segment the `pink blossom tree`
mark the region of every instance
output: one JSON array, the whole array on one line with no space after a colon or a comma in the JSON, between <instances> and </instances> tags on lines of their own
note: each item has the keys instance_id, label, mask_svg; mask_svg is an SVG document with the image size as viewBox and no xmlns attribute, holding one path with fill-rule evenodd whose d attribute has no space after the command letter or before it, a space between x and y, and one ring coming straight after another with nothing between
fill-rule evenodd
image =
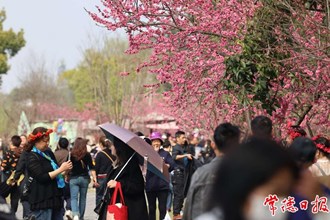
<instances>
[{"instance_id":1,"label":"pink blossom tree","mask_svg":"<svg viewBox=\"0 0 330 220\"><path fill-rule=\"evenodd\" d=\"M328 108L330 89L329 83L330 77L330 15L329 2L323 1L315 2L312 7L301 3L301 1L291 1L284 11L277 11L282 20L287 20L288 27L275 26L276 40L281 43L273 50L286 54L286 58L282 60L274 60L275 65L281 65L277 83L273 87L278 93L277 98L280 105L272 114L277 121L283 124L290 120L295 124L305 126L308 128L310 135L314 135L311 128L312 125L315 132L326 132L329 124L330 109ZM280 4L285 5L286 1L278 1Z\"/></svg>"},{"instance_id":2,"label":"pink blossom tree","mask_svg":"<svg viewBox=\"0 0 330 220\"><path fill-rule=\"evenodd\" d=\"M255 86L263 72L260 68L254 71L250 82L251 92L246 91L245 84L236 83L235 87L230 88L223 83L229 80L226 75L228 68L226 61L231 57L244 52L243 42L256 13L260 9L276 1L234 0L215 0L209 1L199 0L193 1L183 0L169 1L155 0L141 1L129 0L125 1L101 0L102 6L97 6L98 12L89 12L92 18L99 24L112 31L123 28L128 35L130 43L127 53L136 53L142 50L151 49L152 53L148 61L140 65L137 69L148 68L149 73L156 74L159 83L145 86L155 90L166 85L166 89L163 94L174 114L181 121L181 125L190 126L196 126L208 130L213 128L221 121L231 121L245 125L253 115L261 113L270 115L281 125L292 116L297 124L310 120L312 114L319 124L329 125L329 110L322 109L328 101L329 87L326 83L329 79L329 41L323 36L330 36L328 27L323 25L321 21L327 18L327 8L323 5L317 6L316 11L306 10L300 1L293 1L288 6L287 1L281 1L276 9L277 17L283 16L287 19L286 24L280 23L270 26L277 45L265 47L259 53L270 59L270 65L276 69L274 77L265 76L266 81L258 82L266 88L265 92L271 99L255 99ZM270 112L262 106L271 104L272 100L277 104ZM275 51L285 55L283 59L268 55ZM247 72L232 72L237 75ZM238 60L244 67L244 60Z\"/></svg>"},{"instance_id":3,"label":"pink blossom tree","mask_svg":"<svg viewBox=\"0 0 330 220\"><path fill-rule=\"evenodd\" d=\"M125 28L130 40L128 53L136 53L144 49L152 49L152 54L148 62L141 64L138 68L148 67L150 73L156 74L160 84L150 85L150 87L158 87L162 84L169 84L171 89L163 93L165 97L169 97L169 102L176 114L180 114L179 118L184 120L184 125L195 125L199 126L199 122L214 109L216 105L222 104L224 100L220 99L218 104L212 102L223 95L227 91L215 91L218 84L222 79L225 67L224 62L225 57L240 52L240 47L235 41L243 37L246 20L253 15L253 11L258 6L252 1L225 0L217 1L189 1L185 0L171 1L132 1L101 1L104 7L98 7L99 13L90 13L93 19L110 30L115 30L119 28ZM190 108L195 109L198 104L201 108L196 112L186 111ZM211 124L212 120L207 120L206 126ZM218 118L218 112L214 115ZM186 121L187 117L192 120Z\"/></svg>"},{"instance_id":4,"label":"pink blossom tree","mask_svg":"<svg viewBox=\"0 0 330 220\"><path fill-rule=\"evenodd\" d=\"M37 110L38 112L38 116L37 120L54 120L60 118L67 120L72 120L87 121L90 119L97 120L99 124L101 122L102 122L106 120L105 115L100 111L100 107L95 104L87 104L85 105L83 110L78 110L72 107L66 105L64 106L59 105L50 103L39 103L38 106Z\"/></svg>"},{"instance_id":5,"label":"pink blossom tree","mask_svg":"<svg viewBox=\"0 0 330 220\"><path fill-rule=\"evenodd\" d=\"M251 21L244 39L241 43L242 47L242 52L227 59L226 81L225 85L242 100L248 112L257 113L262 109L271 115L282 132L286 130L286 124L289 120L296 125L307 125L311 134L310 124L314 125L314 129L323 126L324 131L329 122L329 109L325 107L329 101L329 87L327 83L329 79L329 31L328 8L321 4L309 9L299 1L263 1L263 6L259 7Z\"/></svg>"}]
</instances>

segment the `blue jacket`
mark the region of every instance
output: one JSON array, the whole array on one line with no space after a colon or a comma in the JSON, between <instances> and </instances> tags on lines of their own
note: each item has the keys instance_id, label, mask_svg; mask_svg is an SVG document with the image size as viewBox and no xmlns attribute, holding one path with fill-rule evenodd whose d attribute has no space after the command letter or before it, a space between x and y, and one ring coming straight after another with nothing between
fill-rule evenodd
<instances>
[{"instance_id":1,"label":"blue jacket","mask_svg":"<svg viewBox=\"0 0 330 220\"><path fill-rule=\"evenodd\" d=\"M160 191L163 190L169 190L169 183L149 171L147 171L146 178L146 192ZM177 165L176 164L169 153L166 151L162 149L161 148L158 152L160 156L161 157L162 157L165 163L169 165L169 172L175 169Z\"/></svg>"}]
</instances>

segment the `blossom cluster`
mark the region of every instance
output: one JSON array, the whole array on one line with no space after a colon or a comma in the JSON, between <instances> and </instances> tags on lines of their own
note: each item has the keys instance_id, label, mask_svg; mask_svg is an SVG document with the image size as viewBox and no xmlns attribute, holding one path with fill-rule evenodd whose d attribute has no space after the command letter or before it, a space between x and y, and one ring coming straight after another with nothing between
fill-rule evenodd
<instances>
[{"instance_id":1,"label":"blossom cluster","mask_svg":"<svg viewBox=\"0 0 330 220\"><path fill-rule=\"evenodd\" d=\"M194 0L177 0L173 1L157 0L125 1L101 0L102 5L97 7L97 12L87 11L94 21L112 31L119 29L125 29L129 39L129 47L126 53L137 53L148 48L152 51L149 60L137 67L137 71L147 67L150 74L155 74L159 82L145 87L154 90L165 85L171 85L162 93L167 101L167 105L172 111L173 115L179 115L178 119L182 126L202 128L208 130L214 129L220 121L231 121L247 127L248 119L258 114L267 114L260 103L256 102L242 103L240 98L232 91L226 89L223 83L226 69L225 60L229 57L242 51L240 43L244 38L248 24L262 5L261 1L248 0L244 1L236 0L220 0L214 1ZM290 12L283 10L283 17L290 22L286 30L275 27L276 39L279 46L275 50L287 55L288 59L274 61L274 65L281 67L278 79L271 86L271 93L276 95L279 106L271 116L275 123L279 125L280 130L286 129L285 124L287 119L295 117L304 119L298 123L304 125L312 123L320 128L328 126L330 110L327 106L330 90L328 83L330 79L330 59L327 49L330 41L320 36L330 36L330 30L321 24L326 13L307 11L299 6L289 8ZM291 1L295 3L300 5L301 1Z\"/></svg>"}]
</instances>

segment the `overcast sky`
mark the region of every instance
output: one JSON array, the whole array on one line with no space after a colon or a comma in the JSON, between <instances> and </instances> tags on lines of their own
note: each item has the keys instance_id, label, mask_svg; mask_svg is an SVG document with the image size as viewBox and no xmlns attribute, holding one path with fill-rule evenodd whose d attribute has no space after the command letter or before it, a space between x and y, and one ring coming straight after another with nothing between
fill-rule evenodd
<instances>
[{"instance_id":1,"label":"overcast sky","mask_svg":"<svg viewBox=\"0 0 330 220\"><path fill-rule=\"evenodd\" d=\"M81 57L81 50L90 44L89 38L97 38L104 35L113 36L119 36L119 34L113 33L95 25L94 21L89 16L83 8L95 11L95 5L100 5L100 0L0 0L0 7L5 9L7 16L4 26L5 30L12 28L16 31L23 29L26 42L26 46L13 58L10 61L11 68L7 75L3 76L3 82L1 91L7 93L20 84L18 79L22 78L23 70L31 58L31 54L37 57L42 57L46 62L50 68L56 69L63 60L67 69L73 68L79 61Z\"/></svg>"}]
</instances>

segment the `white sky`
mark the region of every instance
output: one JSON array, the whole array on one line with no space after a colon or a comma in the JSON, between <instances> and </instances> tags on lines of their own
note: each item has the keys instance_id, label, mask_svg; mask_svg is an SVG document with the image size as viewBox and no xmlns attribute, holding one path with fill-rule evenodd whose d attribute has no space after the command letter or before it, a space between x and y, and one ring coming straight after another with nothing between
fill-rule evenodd
<instances>
[{"instance_id":1,"label":"white sky","mask_svg":"<svg viewBox=\"0 0 330 220\"><path fill-rule=\"evenodd\" d=\"M19 79L23 73L22 69L27 66L32 53L38 57L42 57L47 64L51 65L56 70L62 60L65 64L67 69L73 68L79 61L81 57L81 53L82 49L87 47L90 42L88 38L97 38L104 35L113 36L119 36L119 34L112 33L103 28L96 26L94 22L89 16L84 9L95 11L95 5L100 5L100 0L0 0L0 8L4 8L6 12L7 18L4 24L4 29L12 28L16 31L23 29L26 42L26 46L14 57L10 61L11 69L6 75L2 77L3 81L1 91L6 93L10 92L13 88L19 85Z\"/></svg>"}]
</instances>

